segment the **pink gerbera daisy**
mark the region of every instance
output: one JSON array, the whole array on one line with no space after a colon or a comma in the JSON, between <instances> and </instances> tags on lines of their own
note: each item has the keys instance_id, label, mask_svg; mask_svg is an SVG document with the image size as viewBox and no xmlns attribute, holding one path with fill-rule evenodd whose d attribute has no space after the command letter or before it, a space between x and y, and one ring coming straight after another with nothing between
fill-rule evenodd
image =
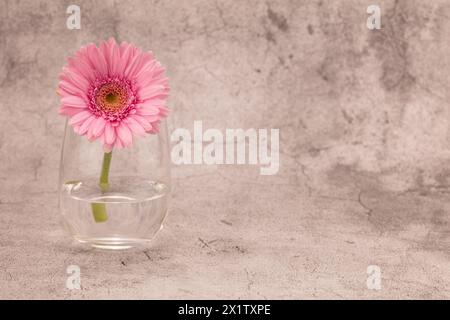
<instances>
[{"instance_id":1,"label":"pink gerbera daisy","mask_svg":"<svg viewBox=\"0 0 450 320\"><path fill-rule=\"evenodd\" d=\"M69 123L77 134L86 136L91 141L99 139L103 145L106 152L110 152L114 148L123 148L131 145L135 137L159 132L158 125L162 118L168 115L166 104L169 88L164 69L151 52L143 52L138 48L125 42L118 44L112 39L102 42L98 48L95 44L90 44L82 48L68 59L68 64L64 68L60 77L58 92L61 97L61 105L59 113L70 118Z\"/></svg>"}]
</instances>

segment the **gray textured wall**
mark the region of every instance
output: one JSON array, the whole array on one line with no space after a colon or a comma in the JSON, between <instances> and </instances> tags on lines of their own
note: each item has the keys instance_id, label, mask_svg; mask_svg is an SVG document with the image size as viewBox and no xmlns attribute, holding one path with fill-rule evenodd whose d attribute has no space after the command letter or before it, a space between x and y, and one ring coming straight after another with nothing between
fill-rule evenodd
<instances>
[{"instance_id":1,"label":"gray textured wall","mask_svg":"<svg viewBox=\"0 0 450 320\"><path fill-rule=\"evenodd\" d=\"M0 214L1 296L6 297L187 297L444 297L449 297L449 230L450 152L449 141L450 1L378 1L382 9L382 30L372 32L366 28L367 6L375 1L306 1L300 0L252 1L16 1L0 0ZM280 128L281 167L277 176L261 177L254 167L225 166L216 168L183 166L174 168L175 192L167 228L155 245L155 256L124 252L121 257L73 249L58 225L55 193L64 120L58 116L57 76L67 57L83 44L112 36L152 50L167 68L171 86L169 129L192 128L194 120L203 120L204 127L225 128ZM80 264L87 275L83 293L64 292L65 266L69 263ZM385 269L385 290L376 294L365 290L365 267L377 263ZM81 30L66 29L66 7L74 2L82 8ZM105 265L109 276L94 267ZM238 267L232 262L239 258L241 263ZM34 276L44 280L32 282Z\"/></svg>"}]
</instances>

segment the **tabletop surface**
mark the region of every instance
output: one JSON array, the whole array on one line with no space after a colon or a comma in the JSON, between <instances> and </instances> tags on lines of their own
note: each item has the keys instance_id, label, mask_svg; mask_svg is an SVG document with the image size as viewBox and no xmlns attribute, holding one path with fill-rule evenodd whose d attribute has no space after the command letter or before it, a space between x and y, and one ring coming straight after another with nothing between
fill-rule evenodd
<instances>
[{"instance_id":1,"label":"tabletop surface","mask_svg":"<svg viewBox=\"0 0 450 320\"><path fill-rule=\"evenodd\" d=\"M450 7L447 1L380 1L382 30L369 30L366 25L368 1L203 1L76 1L81 9L81 30L67 30L65 1L0 1L0 72L0 298L13 299L175 298L288 299L450 298L450 114L449 109L450 57L449 53ZM95 250L75 243L61 225L56 193L64 120L57 113L59 101L55 93L59 74L67 56L85 44L111 37L132 42L154 53L167 69L171 85L169 131L181 128L192 130L195 120L203 121L204 130L213 127L223 132L228 128L280 129L280 169L275 175L260 175L260 165L172 165L172 193L165 227L148 247L114 252ZM68 266L80 267L81 290L67 288ZM370 287L375 272L381 279L380 288Z\"/></svg>"}]
</instances>

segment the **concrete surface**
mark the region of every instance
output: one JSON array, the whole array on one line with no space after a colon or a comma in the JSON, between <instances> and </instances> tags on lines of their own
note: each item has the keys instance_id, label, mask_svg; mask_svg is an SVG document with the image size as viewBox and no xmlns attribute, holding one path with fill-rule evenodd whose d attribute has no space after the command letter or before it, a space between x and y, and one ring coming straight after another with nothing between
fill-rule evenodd
<instances>
[{"instance_id":1,"label":"concrete surface","mask_svg":"<svg viewBox=\"0 0 450 320\"><path fill-rule=\"evenodd\" d=\"M382 30L370 31L366 27L368 1L179 1L0 1L0 299L35 298L338 298L450 298L450 112L449 107L450 53L450 1L379 1L382 11ZM58 99L55 95L58 74L67 56L83 44L112 36L154 51L168 69L172 90L169 129L192 128L194 120L202 120L205 128L280 128L280 172L274 176L260 176L256 166L180 166L173 169L175 188L165 229L148 249L119 252L94 251L74 244L58 223L56 187L64 121L57 115ZM67 30L65 8L74 2L82 8L82 30ZM73 263L81 268L81 290L66 289L66 268ZM382 290L367 290L367 266L381 267Z\"/></svg>"}]
</instances>

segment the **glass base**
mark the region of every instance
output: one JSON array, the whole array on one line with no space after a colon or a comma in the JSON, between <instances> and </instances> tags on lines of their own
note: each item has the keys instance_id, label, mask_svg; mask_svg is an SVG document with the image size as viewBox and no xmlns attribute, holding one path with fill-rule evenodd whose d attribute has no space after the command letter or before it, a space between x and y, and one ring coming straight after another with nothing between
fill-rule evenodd
<instances>
[{"instance_id":1,"label":"glass base","mask_svg":"<svg viewBox=\"0 0 450 320\"><path fill-rule=\"evenodd\" d=\"M96 248L116 250L127 249L133 247L147 245L161 228L167 212L167 201L168 187L162 183L144 180L133 177L116 177L111 180L111 189L107 192L101 192L95 179L84 179L80 181L73 181L65 184L61 202L61 210L66 226L69 231L78 242L89 245Z\"/></svg>"},{"instance_id":2,"label":"glass base","mask_svg":"<svg viewBox=\"0 0 450 320\"><path fill-rule=\"evenodd\" d=\"M148 246L153 239L132 238L126 237L90 237L92 238L80 237L74 236L75 240L76 240L80 243L84 244L89 245L94 248L108 250L120 250L129 249L135 247L141 247ZM158 231L164 229L162 224Z\"/></svg>"},{"instance_id":3,"label":"glass base","mask_svg":"<svg viewBox=\"0 0 450 320\"><path fill-rule=\"evenodd\" d=\"M86 244L98 249L113 250L120 250L129 249L135 247L139 247L148 245L151 241L151 239L140 239L124 238L116 237L94 238L80 238L74 237L77 241L83 244Z\"/></svg>"}]
</instances>

